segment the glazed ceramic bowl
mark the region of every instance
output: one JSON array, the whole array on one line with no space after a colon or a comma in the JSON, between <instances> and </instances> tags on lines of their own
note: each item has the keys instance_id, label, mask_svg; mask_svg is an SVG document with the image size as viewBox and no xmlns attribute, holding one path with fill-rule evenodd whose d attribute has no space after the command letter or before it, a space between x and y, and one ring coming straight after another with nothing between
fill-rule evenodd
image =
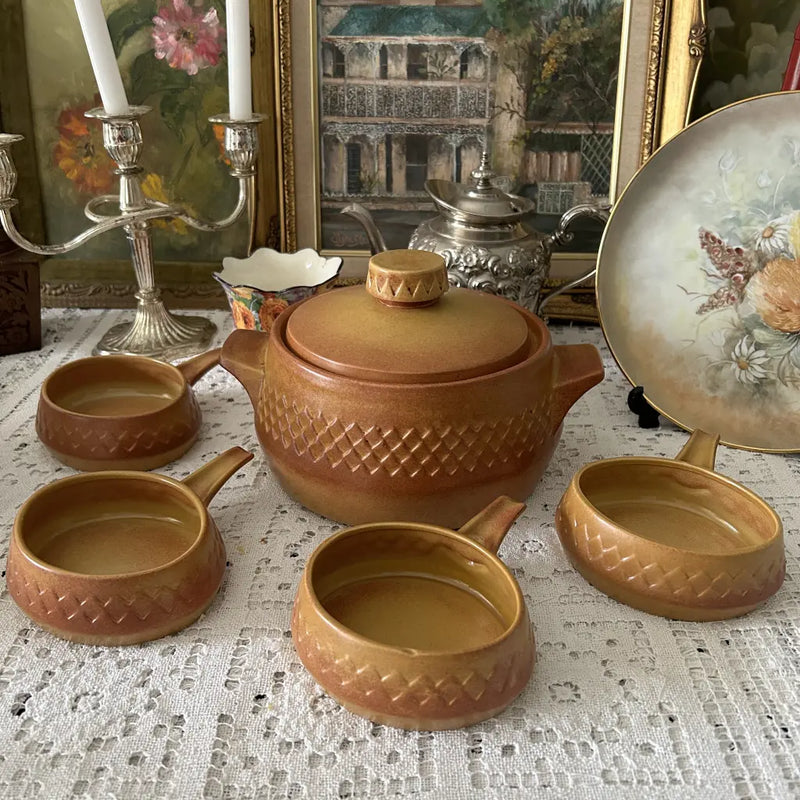
<instances>
[{"instance_id":1,"label":"glazed ceramic bowl","mask_svg":"<svg viewBox=\"0 0 800 800\"><path fill-rule=\"evenodd\" d=\"M697 430L675 460L652 458L618 458L589 463L574 476L556 511L556 528L569 559L587 580L609 596L643 611L671 618L696 621L725 619L745 614L768 600L783 584L785 564L782 524L774 510L761 498L739 484L713 471L718 438Z\"/></svg>"},{"instance_id":2,"label":"glazed ceramic bowl","mask_svg":"<svg viewBox=\"0 0 800 800\"><path fill-rule=\"evenodd\" d=\"M219 362L220 352L218 347L182 363L177 367L145 357L124 355L98 356L76 360L59 368L46 378L41 388L36 420L36 431L40 440L57 459L75 469L86 471L125 469L142 470L154 469L175 460L188 450L196 440L201 424L201 411L190 386Z\"/></svg>"},{"instance_id":3,"label":"glazed ceramic bowl","mask_svg":"<svg viewBox=\"0 0 800 800\"><path fill-rule=\"evenodd\" d=\"M409 729L435 730L462 727L498 714L522 691L529 679L534 665L534 640L520 586L495 554L507 530L524 506L507 498L499 498L458 532L428 525L392 522L359 526L339 532L319 546L308 561L295 600L291 633L300 659L321 687L348 710L379 723Z\"/></svg>"},{"instance_id":4,"label":"glazed ceramic bowl","mask_svg":"<svg viewBox=\"0 0 800 800\"><path fill-rule=\"evenodd\" d=\"M341 268L342 259L338 257L324 258L312 249L306 248L294 253L281 253L268 248L261 248L245 259L230 257L223 258L223 272L214 273L214 277L224 289L232 312L235 326L239 328L269 331L278 315L290 305L311 296L332 282Z\"/></svg>"},{"instance_id":5,"label":"glazed ceramic bowl","mask_svg":"<svg viewBox=\"0 0 800 800\"><path fill-rule=\"evenodd\" d=\"M234 446L180 482L161 475L131 471L115 471L69 476L36 491L17 512L9 548L6 575L8 591L21 610L42 628L71 641L104 645L131 644L158 638L188 626L209 606L219 587L226 565L225 549L218 530L205 507L229 477L252 458L252 454Z\"/></svg>"},{"instance_id":6,"label":"glazed ceramic bowl","mask_svg":"<svg viewBox=\"0 0 800 800\"><path fill-rule=\"evenodd\" d=\"M560 436L563 418L576 399L604 377L598 350L589 344L553 346L547 327L539 318L509 301L480 291L449 287L443 257L422 250L387 251L371 258L367 286L340 287L284 310L269 335L253 331L233 331L224 344L221 362L246 388L254 406L256 430L274 473L287 491L309 509L347 524L406 519L457 528L500 494L525 501L543 473Z\"/></svg>"}]
</instances>

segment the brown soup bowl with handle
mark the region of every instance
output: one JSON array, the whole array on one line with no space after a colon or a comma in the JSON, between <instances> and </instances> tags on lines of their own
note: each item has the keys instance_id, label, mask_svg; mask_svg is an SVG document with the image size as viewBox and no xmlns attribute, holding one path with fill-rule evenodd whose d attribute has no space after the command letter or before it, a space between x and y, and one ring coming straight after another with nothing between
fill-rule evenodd
<instances>
[{"instance_id":1,"label":"brown soup bowl with handle","mask_svg":"<svg viewBox=\"0 0 800 800\"><path fill-rule=\"evenodd\" d=\"M138 471L106 471L73 475L56 481L36 491L18 511L14 523L7 560L6 580L9 593L21 610L39 626L66 640L97 645L133 644L155 639L187 627L205 611L217 593L226 568L225 544L206 506L231 476L253 457L251 453L235 446L204 465L181 482L163 475Z\"/></svg>"},{"instance_id":2,"label":"brown soup bowl with handle","mask_svg":"<svg viewBox=\"0 0 800 800\"><path fill-rule=\"evenodd\" d=\"M751 490L713 471L719 437L697 430L675 459L628 457L603 460L585 465L573 478L556 511L556 528L567 556L584 578L610 597L638 609L670 618L694 621L720 620L743 615L767 601L783 584L785 569L783 526L775 511Z\"/></svg>"},{"instance_id":3,"label":"brown soup bowl with handle","mask_svg":"<svg viewBox=\"0 0 800 800\"><path fill-rule=\"evenodd\" d=\"M554 346L544 321L510 301L478 291L449 287L443 257L423 251L384 251L371 259L366 286L343 287L311 298L283 311L269 333L235 330L224 344L220 363L245 386L254 407L256 431L273 470L283 487L306 507L349 525L402 518L456 528L501 494L524 502L542 475L559 439L564 415L582 394L603 379L603 365L597 349L588 344Z\"/></svg>"},{"instance_id":4,"label":"brown soup bowl with handle","mask_svg":"<svg viewBox=\"0 0 800 800\"><path fill-rule=\"evenodd\" d=\"M219 362L220 348L215 348L175 366L143 356L123 355L94 356L73 361L61 366L46 378L41 388L36 419L36 430L39 438L55 458L74 469L85 471L128 469L151 470L175 460L185 453L196 441L201 425L201 411L191 386Z\"/></svg>"},{"instance_id":5,"label":"brown soup bowl with handle","mask_svg":"<svg viewBox=\"0 0 800 800\"><path fill-rule=\"evenodd\" d=\"M477 722L501 712L525 688L534 667L534 638L520 586L495 554L506 533L525 505L501 496L457 531L409 522L386 522L357 526L335 534L319 546L306 565L295 600L291 632L300 659L319 685L348 710L382 724L409 729L453 729Z\"/></svg>"}]
</instances>

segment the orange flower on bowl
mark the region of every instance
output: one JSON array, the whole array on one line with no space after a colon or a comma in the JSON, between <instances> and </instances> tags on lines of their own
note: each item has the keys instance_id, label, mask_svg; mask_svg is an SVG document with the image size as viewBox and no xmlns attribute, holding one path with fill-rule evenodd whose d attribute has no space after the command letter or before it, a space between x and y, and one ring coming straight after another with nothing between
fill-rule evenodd
<instances>
[{"instance_id":1,"label":"orange flower on bowl","mask_svg":"<svg viewBox=\"0 0 800 800\"><path fill-rule=\"evenodd\" d=\"M231 304L232 312L235 326L238 328L248 329L252 330L256 329L256 319L253 313L244 303L234 300Z\"/></svg>"},{"instance_id":2,"label":"orange flower on bowl","mask_svg":"<svg viewBox=\"0 0 800 800\"><path fill-rule=\"evenodd\" d=\"M331 284L341 268L341 257L324 258L310 248L287 254L261 247L245 259L226 257L223 261L223 271L213 275L225 292L232 310L235 327L270 331L276 318L291 305L306 299L322 288Z\"/></svg>"},{"instance_id":3,"label":"orange flower on bowl","mask_svg":"<svg viewBox=\"0 0 800 800\"><path fill-rule=\"evenodd\" d=\"M258 312L261 331L270 331L275 320L289 304L287 301L279 297L269 296L265 296Z\"/></svg>"}]
</instances>

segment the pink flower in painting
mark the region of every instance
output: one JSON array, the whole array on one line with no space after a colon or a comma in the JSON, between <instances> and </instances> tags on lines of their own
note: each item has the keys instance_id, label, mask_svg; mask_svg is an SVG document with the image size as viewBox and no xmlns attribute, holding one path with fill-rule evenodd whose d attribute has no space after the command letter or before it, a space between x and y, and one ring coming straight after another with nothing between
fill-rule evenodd
<instances>
[{"instance_id":1,"label":"pink flower in painting","mask_svg":"<svg viewBox=\"0 0 800 800\"><path fill-rule=\"evenodd\" d=\"M192 8L186 0L172 0L168 4L161 7L154 19L153 38L156 59L167 59L170 67L183 70L190 75L195 75L199 70L217 64L222 50L220 40L225 31L219 22L216 9L212 9L204 13L202 8Z\"/></svg>"}]
</instances>

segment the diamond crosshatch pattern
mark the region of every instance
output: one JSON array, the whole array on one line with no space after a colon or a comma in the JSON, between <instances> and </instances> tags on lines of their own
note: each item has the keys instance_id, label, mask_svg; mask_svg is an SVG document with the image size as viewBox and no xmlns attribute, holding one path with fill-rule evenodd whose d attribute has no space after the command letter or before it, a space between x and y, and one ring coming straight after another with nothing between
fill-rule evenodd
<instances>
[{"instance_id":1,"label":"diamond crosshatch pattern","mask_svg":"<svg viewBox=\"0 0 800 800\"><path fill-rule=\"evenodd\" d=\"M325 416L324 412L302 407L268 387L260 399L258 412L270 436L299 455L309 453L315 462L325 458L332 468L343 467L354 473L361 469L373 474L382 470L391 477L401 472L411 477L422 475L433 476L443 471L449 476L461 471L488 470L511 459L522 459L540 448L548 434L548 419L544 412L547 397L517 416L473 422L457 426L388 428Z\"/></svg>"},{"instance_id":2,"label":"diamond crosshatch pattern","mask_svg":"<svg viewBox=\"0 0 800 800\"><path fill-rule=\"evenodd\" d=\"M598 328L552 328L556 343L591 341L602 350L608 378L579 401L566 417L563 435L545 474L499 551L521 586L535 631L537 662L528 688L500 716L460 731L430 733L392 730L351 715L324 693L300 664L289 633L293 599L304 564L318 544L341 527L305 510L287 497L269 471L254 432L253 411L242 387L221 368L212 370L193 387L204 416L199 440L183 458L157 471L180 479L234 443L258 454L222 488L209 507L226 543L228 565L220 592L204 616L179 634L134 647L102 648L67 643L37 628L16 608L3 584L0 613L0 798L169 798L209 800L347 800L396 797L438 800L542 798L564 800L731 800L792 800L800 795L800 498L800 459L720 448L718 471L746 484L774 506L785 523L787 564L786 583L764 607L741 619L712 623L677 622L647 615L613 601L586 583L569 564L555 532L554 512L571 475L587 461L622 455L675 456L687 435L666 423L656 430L639 430L625 403L628 386L612 362ZM73 472L52 458L35 438L34 415L41 380L63 362L86 355L104 330L130 316L126 311L48 309L43 312L43 350L2 359L0 370L0 472L4 492L0 510L0 558L4 564L14 512L36 488ZM231 326L229 312L210 312L223 337Z\"/></svg>"}]
</instances>

